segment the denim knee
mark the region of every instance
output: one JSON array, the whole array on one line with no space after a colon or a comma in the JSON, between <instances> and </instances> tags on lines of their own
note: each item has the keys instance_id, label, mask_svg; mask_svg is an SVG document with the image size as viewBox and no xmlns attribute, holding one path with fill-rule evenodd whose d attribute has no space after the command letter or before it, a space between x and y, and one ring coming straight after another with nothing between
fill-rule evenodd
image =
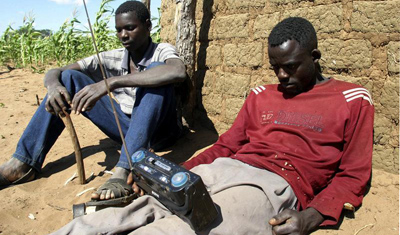
<instances>
[{"instance_id":1,"label":"denim knee","mask_svg":"<svg viewBox=\"0 0 400 235\"><path fill-rule=\"evenodd\" d=\"M87 85L95 83L92 79L85 74L79 71L73 70L66 70L62 72L61 77L61 82L71 94L71 95L77 92Z\"/></svg>"}]
</instances>

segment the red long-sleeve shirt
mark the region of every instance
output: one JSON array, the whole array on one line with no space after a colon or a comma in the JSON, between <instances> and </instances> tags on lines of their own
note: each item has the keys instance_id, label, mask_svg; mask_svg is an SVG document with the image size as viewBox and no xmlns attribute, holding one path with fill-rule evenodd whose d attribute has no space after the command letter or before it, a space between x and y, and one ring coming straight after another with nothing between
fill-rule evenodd
<instances>
[{"instance_id":1,"label":"red long-sleeve shirt","mask_svg":"<svg viewBox=\"0 0 400 235\"><path fill-rule=\"evenodd\" d=\"M255 88L246 100L231 128L221 136L213 146L183 165L189 169L200 164L209 164L219 157L228 157L239 160L253 166L274 172L286 179L293 189L298 199L300 209L312 207L328 218L321 225L329 225L336 224L343 208L343 204L347 202L357 207L361 204L364 192L371 173L374 107L369 92L360 86L331 78L329 81L315 86L310 90L293 97L286 97L279 89L279 85L266 85Z\"/></svg>"}]
</instances>

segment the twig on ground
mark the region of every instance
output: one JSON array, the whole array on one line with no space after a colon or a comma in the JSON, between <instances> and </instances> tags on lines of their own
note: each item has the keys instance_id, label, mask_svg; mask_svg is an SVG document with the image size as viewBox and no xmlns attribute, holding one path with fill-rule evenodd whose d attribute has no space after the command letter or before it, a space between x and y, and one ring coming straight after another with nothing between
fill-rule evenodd
<instances>
[{"instance_id":1,"label":"twig on ground","mask_svg":"<svg viewBox=\"0 0 400 235\"><path fill-rule=\"evenodd\" d=\"M36 93L36 101L38 106L40 106L40 102L39 97Z\"/></svg>"},{"instance_id":2,"label":"twig on ground","mask_svg":"<svg viewBox=\"0 0 400 235\"><path fill-rule=\"evenodd\" d=\"M370 224L363 226L363 227L356 231L354 235L356 235L361 231L366 228L372 226L373 228L374 224Z\"/></svg>"},{"instance_id":3,"label":"twig on ground","mask_svg":"<svg viewBox=\"0 0 400 235\"><path fill-rule=\"evenodd\" d=\"M87 177L86 182L89 182L94 179L94 173L92 172L88 178Z\"/></svg>"},{"instance_id":4,"label":"twig on ground","mask_svg":"<svg viewBox=\"0 0 400 235\"><path fill-rule=\"evenodd\" d=\"M96 189L94 188L96 187L93 187L89 188L75 195L78 197L82 195L88 191Z\"/></svg>"},{"instance_id":5,"label":"twig on ground","mask_svg":"<svg viewBox=\"0 0 400 235\"><path fill-rule=\"evenodd\" d=\"M73 176L72 175L69 179L68 178L64 184L65 187L70 181L71 181L77 177L77 173L75 172Z\"/></svg>"},{"instance_id":6,"label":"twig on ground","mask_svg":"<svg viewBox=\"0 0 400 235\"><path fill-rule=\"evenodd\" d=\"M50 204L46 204L49 206L57 210L62 211L67 209L65 208L54 205Z\"/></svg>"}]
</instances>

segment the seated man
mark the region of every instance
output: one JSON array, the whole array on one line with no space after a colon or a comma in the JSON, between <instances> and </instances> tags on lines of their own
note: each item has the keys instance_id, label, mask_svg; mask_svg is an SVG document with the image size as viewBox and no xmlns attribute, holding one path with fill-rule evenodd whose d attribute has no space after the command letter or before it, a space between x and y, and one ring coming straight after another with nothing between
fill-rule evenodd
<instances>
[{"instance_id":1,"label":"seated man","mask_svg":"<svg viewBox=\"0 0 400 235\"><path fill-rule=\"evenodd\" d=\"M109 51L100 53L101 61L104 67L110 89L115 97L114 105L118 114L128 151L131 154L141 147L161 148L173 144L180 134L181 126L176 116L176 108L173 83L182 82L186 77L185 66L172 45L164 43L159 44L153 43L150 37L151 24L149 11L142 2L128 1L119 6L116 11L115 22L117 35L124 48ZM66 66L62 68L53 69L46 73L44 80L48 93L24 132L11 159L0 167L0 186L4 186L31 181L40 171L46 155L64 129L64 125L58 115L68 110L76 114L81 114L89 119L113 140L121 143L121 139L112 110L105 83L103 79L97 55L95 55ZM126 197L133 193L131 187L126 182L129 171L129 167L124 149L123 148L114 174L109 181L92 196L93 199L104 200L119 197Z\"/></svg>"},{"instance_id":2,"label":"seated man","mask_svg":"<svg viewBox=\"0 0 400 235\"><path fill-rule=\"evenodd\" d=\"M231 128L210 148L192 159L184 163L184 167L200 175L210 191L211 196L219 211L219 217L202 233L209 234L308 234L320 226L337 224L345 202L360 206L371 171L373 117L374 113L371 97L366 89L356 85L323 76L319 69L319 61L321 54L318 49L316 33L311 23L301 17L286 18L274 27L268 39L268 50L269 60L280 84L260 86L254 89L246 100ZM196 234L186 223L171 213L151 196L144 196L137 199L125 208L119 209L107 209L78 218L58 231L60 234L99 233L107 232L111 234L126 231L136 234Z\"/></svg>"}]
</instances>

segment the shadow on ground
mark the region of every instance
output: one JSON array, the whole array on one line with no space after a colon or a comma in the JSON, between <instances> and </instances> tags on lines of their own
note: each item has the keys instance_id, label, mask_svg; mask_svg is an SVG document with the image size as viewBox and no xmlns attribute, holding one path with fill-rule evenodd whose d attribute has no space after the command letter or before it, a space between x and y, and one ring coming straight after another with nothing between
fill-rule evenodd
<instances>
[{"instance_id":1,"label":"shadow on ground","mask_svg":"<svg viewBox=\"0 0 400 235\"><path fill-rule=\"evenodd\" d=\"M198 128L200 129L190 131L180 139L179 139L175 145L157 152L157 154L166 158L176 163L181 163L192 157L196 152L215 143L218 138L218 134L216 132L203 128ZM104 161L98 162L99 166L105 167L105 170L112 170L118 162L121 145L110 139L106 138L99 141L98 145L89 146L82 148L82 158L85 159L99 152L104 152L105 156ZM40 178L47 178L53 174L67 169L76 163L74 151L72 153L57 160L49 163L45 165L39 177Z\"/></svg>"}]
</instances>

